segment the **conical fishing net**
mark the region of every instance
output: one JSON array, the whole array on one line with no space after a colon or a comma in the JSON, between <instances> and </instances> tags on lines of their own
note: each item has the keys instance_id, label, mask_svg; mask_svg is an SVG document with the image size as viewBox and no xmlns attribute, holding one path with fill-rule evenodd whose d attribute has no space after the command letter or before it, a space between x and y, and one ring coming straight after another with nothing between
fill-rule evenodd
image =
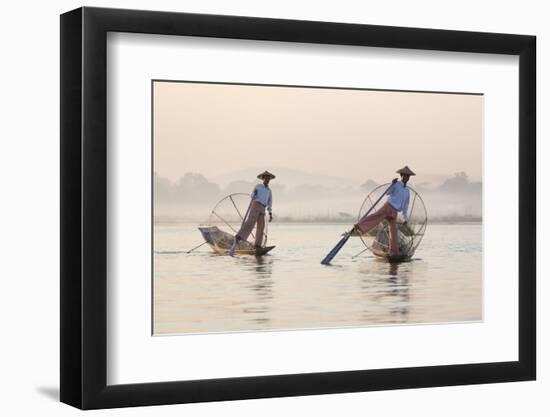
<instances>
[{"instance_id":1,"label":"conical fishing net","mask_svg":"<svg viewBox=\"0 0 550 417\"><path fill-rule=\"evenodd\" d=\"M408 222L405 226L403 214L400 212L397 219L398 237L398 246L401 257L408 259L412 257L420 244L424 235L427 225L427 212L423 201L419 194L411 187L407 186L409 190ZM389 226L388 221L384 220L368 232L360 237L364 244L373 254L383 257L389 257L390 253L389 236ZM358 221L362 218L389 186L389 182L373 189L366 197L359 211ZM371 214L382 207L386 201L387 196L382 199L371 212Z\"/></svg>"},{"instance_id":2,"label":"conical fishing net","mask_svg":"<svg viewBox=\"0 0 550 417\"><path fill-rule=\"evenodd\" d=\"M249 211L251 200L251 194L241 193L235 193L227 196L220 200L214 207L211 212L208 222L209 234L212 240L211 244L222 250L229 249L233 243L234 239ZM256 234L256 224L251 233L246 240L240 241L237 250L240 251L253 251ZM265 246L267 242L268 224L267 219L265 219L265 225L263 234L262 245Z\"/></svg>"}]
</instances>

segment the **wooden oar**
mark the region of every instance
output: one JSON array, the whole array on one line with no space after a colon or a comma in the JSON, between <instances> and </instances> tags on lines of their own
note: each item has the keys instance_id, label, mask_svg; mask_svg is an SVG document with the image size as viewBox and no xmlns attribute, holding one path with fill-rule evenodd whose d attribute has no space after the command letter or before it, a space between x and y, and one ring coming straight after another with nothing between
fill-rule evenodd
<instances>
[{"instance_id":1,"label":"wooden oar","mask_svg":"<svg viewBox=\"0 0 550 417\"><path fill-rule=\"evenodd\" d=\"M332 260L347 242L355 229L355 224L352 229L345 233L344 236L326 256L320 263L324 265L329 265ZM363 217L367 217L375 207L386 194L393 185L393 182L375 202L365 214Z\"/></svg>"},{"instance_id":2,"label":"wooden oar","mask_svg":"<svg viewBox=\"0 0 550 417\"><path fill-rule=\"evenodd\" d=\"M237 212L241 218L241 228L245 221L248 216L252 206L253 201L253 197L251 199L244 217L241 214L237 207L232 198L231 199L231 200ZM231 227L232 231L233 229L235 233L235 240L228 252L229 256L234 256L234 253L235 249L238 245L238 243L236 239L236 235L239 233L236 231ZM255 240L254 234L251 233L254 238Z\"/></svg>"},{"instance_id":3,"label":"wooden oar","mask_svg":"<svg viewBox=\"0 0 550 417\"><path fill-rule=\"evenodd\" d=\"M369 249L368 247L362 250L358 253L352 256L352 259L354 259L368 250Z\"/></svg>"},{"instance_id":4,"label":"wooden oar","mask_svg":"<svg viewBox=\"0 0 550 417\"><path fill-rule=\"evenodd\" d=\"M185 252L187 254L188 254L201 247L208 242L206 242L206 241L197 246Z\"/></svg>"}]
</instances>

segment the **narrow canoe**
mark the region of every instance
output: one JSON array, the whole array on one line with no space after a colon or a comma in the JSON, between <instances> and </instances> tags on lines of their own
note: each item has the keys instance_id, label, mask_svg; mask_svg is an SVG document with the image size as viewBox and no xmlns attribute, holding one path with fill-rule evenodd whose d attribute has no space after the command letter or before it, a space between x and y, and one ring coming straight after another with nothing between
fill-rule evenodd
<instances>
[{"instance_id":1,"label":"narrow canoe","mask_svg":"<svg viewBox=\"0 0 550 417\"><path fill-rule=\"evenodd\" d=\"M398 255L392 256L388 254L388 253L382 250L378 250L373 248L371 248L371 252L376 256L382 258L383 258L390 262L401 262L410 260L411 256L409 255Z\"/></svg>"},{"instance_id":2,"label":"narrow canoe","mask_svg":"<svg viewBox=\"0 0 550 417\"><path fill-rule=\"evenodd\" d=\"M216 253L227 255L231 246L234 241L234 237L230 234L224 231L215 226L202 226L198 228L202 236L206 242L212 249ZM253 244L247 241L241 241L235 251L235 255L244 255L263 256L276 247L274 246L268 246L260 248L256 248Z\"/></svg>"},{"instance_id":3,"label":"narrow canoe","mask_svg":"<svg viewBox=\"0 0 550 417\"><path fill-rule=\"evenodd\" d=\"M266 254L276 247L274 246L267 246L267 247L248 249L238 249L235 251L235 255L245 255L262 256ZM208 244L215 252L220 254L227 255L230 249L226 248L223 248L212 244Z\"/></svg>"}]
</instances>

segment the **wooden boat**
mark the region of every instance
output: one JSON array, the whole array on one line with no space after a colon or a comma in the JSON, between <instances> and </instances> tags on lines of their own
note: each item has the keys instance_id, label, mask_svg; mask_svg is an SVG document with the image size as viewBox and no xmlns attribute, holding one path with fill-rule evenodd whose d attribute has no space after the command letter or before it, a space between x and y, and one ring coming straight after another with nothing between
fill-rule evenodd
<instances>
[{"instance_id":1,"label":"wooden boat","mask_svg":"<svg viewBox=\"0 0 550 417\"><path fill-rule=\"evenodd\" d=\"M227 255L231 246L234 241L234 236L226 232L221 230L216 226L202 226L198 228L202 236L206 242L212 249L216 253ZM244 255L263 256L272 250L276 246L268 246L260 248L255 248L254 245L247 241L240 241L236 250L235 251L235 255Z\"/></svg>"},{"instance_id":2,"label":"wooden boat","mask_svg":"<svg viewBox=\"0 0 550 417\"><path fill-rule=\"evenodd\" d=\"M224 197L213 207L207 224L199 226L199 230L206 243L211 247L213 251L219 254L228 254L230 249L234 242L234 237L242 224L248 213L251 205L251 198L249 194L241 193L234 193ZM262 239L262 247L257 249L251 241L240 241L234 255L246 255L261 256L266 254L276 247L274 246L267 246L267 240L268 224L266 223L264 229ZM256 229L255 226L250 235L251 240L256 240Z\"/></svg>"},{"instance_id":3,"label":"wooden boat","mask_svg":"<svg viewBox=\"0 0 550 417\"><path fill-rule=\"evenodd\" d=\"M379 250L372 248L370 248L371 253L378 257L386 259L389 262L402 262L407 261L411 259L412 255L408 254L390 255L384 250Z\"/></svg>"}]
</instances>

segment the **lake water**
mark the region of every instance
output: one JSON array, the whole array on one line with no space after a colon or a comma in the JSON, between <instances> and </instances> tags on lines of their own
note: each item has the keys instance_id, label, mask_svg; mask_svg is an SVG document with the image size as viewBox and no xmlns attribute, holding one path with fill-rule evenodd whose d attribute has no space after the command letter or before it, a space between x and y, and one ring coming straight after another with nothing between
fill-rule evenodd
<instances>
[{"instance_id":1,"label":"lake water","mask_svg":"<svg viewBox=\"0 0 550 417\"><path fill-rule=\"evenodd\" d=\"M356 326L477 321L482 320L482 229L480 224L429 225L421 244L411 262L390 264L366 252L352 260L364 247L360 239L352 237L329 266L320 265L320 261L340 238L348 225L336 224L270 224L269 245L278 245L270 254L259 258L248 256L232 257L215 254L206 244L188 255L184 252L203 242L196 225L181 223L155 223L154 234L154 333L158 335L173 334L346 327Z\"/></svg>"}]
</instances>

